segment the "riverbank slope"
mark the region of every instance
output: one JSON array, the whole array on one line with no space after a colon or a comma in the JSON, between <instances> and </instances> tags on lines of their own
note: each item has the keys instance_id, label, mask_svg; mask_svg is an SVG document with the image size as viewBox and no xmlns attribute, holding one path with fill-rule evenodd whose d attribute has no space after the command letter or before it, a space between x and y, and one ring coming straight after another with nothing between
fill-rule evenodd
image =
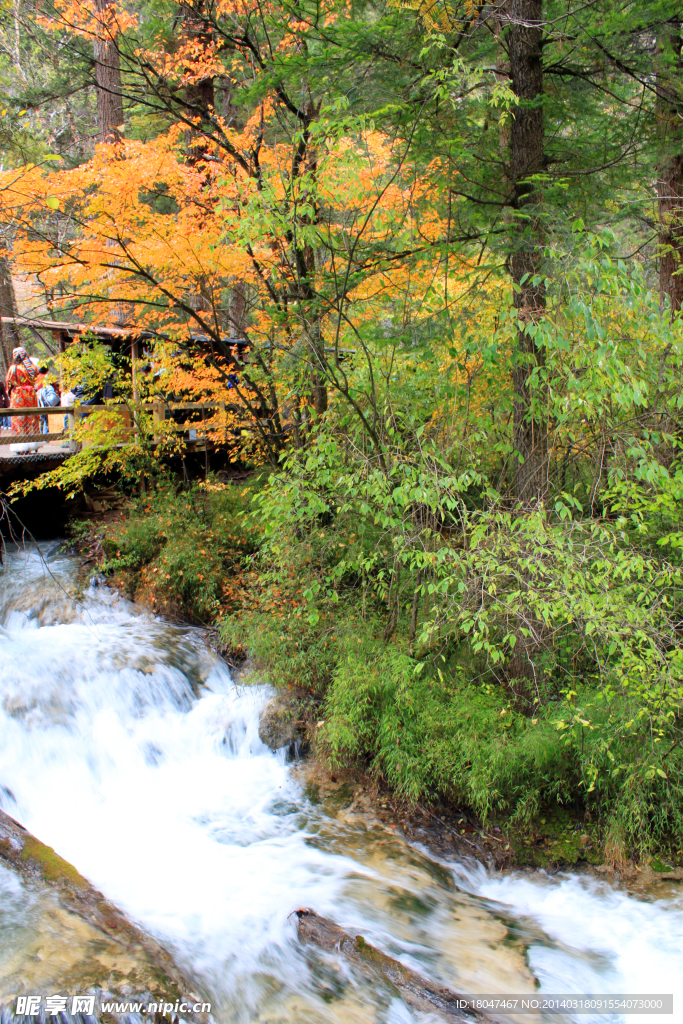
<instances>
[{"instance_id":1,"label":"riverbank slope","mask_svg":"<svg viewBox=\"0 0 683 1024\"><path fill-rule=\"evenodd\" d=\"M335 553L357 542L351 525L321 524L301 544L279 546L254 513L254 499L266 480L256 474L236 482L215 479L181 490L170 480L160 482L156 490L114 512L103 505L98 515L79 523L74 540L92 564L131 598L168 618L188 620L212 629L216 645L234 666L249 653L258 675L285 693L315 758L330 776L360 778L381 812L393 817L411 839L428 836L431 844L445 843L495 865L524 865L553 868L583 864L635 877L677 877L683 865L681 837L650 804L653 795L634 791L636 775L628 782L629 764L622 765L622 774L594 767L614 710L594 707L589 723L575 693L539 705L532 714L517 704L508 689L456 650L425 652L414 640L415 608L400 616L390 632L382 616L384 599L361 581L335 579ZM674 780L679 750L674 750L667 764L670 800L680 814L681 798ZM563 727L570 713L579 719L580 743L575 742L576 729Z\"/></svg>"}]
</instances>

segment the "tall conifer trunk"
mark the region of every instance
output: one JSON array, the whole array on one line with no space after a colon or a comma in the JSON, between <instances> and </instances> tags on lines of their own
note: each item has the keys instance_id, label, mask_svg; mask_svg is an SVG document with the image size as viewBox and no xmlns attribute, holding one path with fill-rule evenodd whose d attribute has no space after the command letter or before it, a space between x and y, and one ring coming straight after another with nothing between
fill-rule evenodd
<instances>
[{"instance_id":1,"label":"tall conifer trunk","mask_svg":"<svg viewBox=\"0 0 683 1024\"><path fill-rule=\"evenodd\" d=\"M514 304L523 323L531 323L543 316L545 305L545 289L543 283L535 283L534 278L540 271L539 246L541 242L540 225L536 210L539 199L537 185L528 178L542 171L544 154L542 28L543 0L509 0L507 11L510 28L507 34L511 84L519 103L514 110L510 133L511 156L510 175L513 185L513 205L518 214L513 231L513 246L509 264L514 286ZM514 445L520 456L514 483L515 499L525 506L541 500L546 492L548 450L546 422L533 411L529 383L533 370L544 363L543 353L523 330L519 330L513 377L514 403Z\"/></svg>"},{"instance_id":2,"label":"tall conifer trunk","mask_svg":"<svg viewBox=\"0 0 683 1024\"><path fill-rule=\"evenodd\" d=\"M543 0L508 0L505 13L509 28L506 36L511 84L517 100L510 128L510 161L509 176L512 186L511 250L509 264L514 289L513 302L522 326L518 327L512 374L513 392L513 441L518 457L514 481L514 496L518 505L528 509L543 500L547 489L548 469L547 423L538 410L538 395L532 395L531 377L544 363L543 352L526 332L525 326L535 323L544 315L546 300L544 282L536 280L542 271L540 255L541 229L538 207L540 200L538 184L530 179L544 169L544 152L542 29ZM514 694L524 707L531 709L538 694L535 662L543 627L530 612L518 619L515 648L507 664L507 676Z\"/></svg>"},{"instance_id":3,"label":"tall conifer trunk","mask_svg":"<svg viewBox=\"0 0 683 1024\"><path fill-rule=\"evenodd\" d=\"M683 73L681 19L676 18L664 25L657 42L657 118L660 141L660 156L657 181L660 257L659 270L660 298L662 305L669 299L673 317L683 304L683 218L683 126L682 77Z\"/></svg>"},{"instance_id":4,"label":"tall conifer trunk","mask_svg":"<svg viewBox=\"0 0 683 1024\"><path fill-rule=\"evenodd\" d=\"M200 170L206 188L210 187L211 179L205 159L210 148L202 129L209 123L214 111L215 97L215 85L213 76L209 75L203 78L196 75L195 80L187 82L183 87L184 113L192 119L198 119L197 128L187 131L187 162ZM197 52L193 59L200 60L202 52L212 46L213 29L205 10L205 0L184 0L179 4L182 21L181 37L183 43L195 44ZM209 282L203 273L196 277L196 294L190 296L190 304L195 311L216 316L215 297Z\"/></svg>"},{"instance_id":5,"label":"tall conifer trunk","mask_svg":"<svg viewBox=\"0 0 683 1024\"><path fill-rule=\"evenodd\" d=\"M205 0L185 0L181 5L183 24L183 36L186 41L198 43L202 46L207 46L212 42L213 29L205 7ZM215 84L213 76L208 76L185 86L185 92L186 102L195 116L206 118L215 105Z\"/></svg>"},{"instance_id":6,"label":"tall conifer trunk","mask_svg":"<svg viewBox=\"0 0 683 1024\"><path fill-rule=\"evenodd\" d=\"M16 318L18 314L15 294L9 261L3 254L0 258L0 316ZM12 349L23 343L16 324L1 324L0 339L0 369L3 379L12 360Z\"/></svg>"},{"instance_id":7,"label":"tall conifer trunk","mask_svg":"<svg viewBox=\"0 0 683 1024\"><path fill-rule=\"evenodd\" d=\"M94 42L95 73L98 121L98 142L113 143L120 140L124 120L119 53L112 28L103 20L102 30ZM110 6L112 0L95 0L95 6L98 13L104 15Z\"/></svg>"}]
</instances>

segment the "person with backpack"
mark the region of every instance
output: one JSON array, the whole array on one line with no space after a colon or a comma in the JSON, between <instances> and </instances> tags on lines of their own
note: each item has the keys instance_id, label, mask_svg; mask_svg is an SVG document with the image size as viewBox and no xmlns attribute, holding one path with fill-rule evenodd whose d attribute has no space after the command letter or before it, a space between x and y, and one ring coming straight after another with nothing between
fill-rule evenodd
<instances>
[{"instance_id":1,"label":"person with backpack","mask_svg":"<svg viewBox=\"0 0 683 1024\"><path fill-rule=\"evenodd\" d=\"M53 380L44 381L43 386L36 391L39 407L52 408L60 405L61 398L57 382ZM48 415L40 415L40 425L41 433L49 434Z\"/></svg>"}]
</instances>

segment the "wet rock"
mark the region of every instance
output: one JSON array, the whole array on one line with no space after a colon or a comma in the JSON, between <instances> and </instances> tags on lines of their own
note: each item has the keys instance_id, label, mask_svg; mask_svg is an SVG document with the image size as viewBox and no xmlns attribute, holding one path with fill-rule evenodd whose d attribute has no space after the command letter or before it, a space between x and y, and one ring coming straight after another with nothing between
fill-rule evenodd
<instances>
[{"instance_id":1,"label":"wet rock","mask_svg":"<svg viewBox=\"0 0 683 1024\"><path fill-rule=\"evenodd\" d=\"M264 705L261 711L259 719L259 738L272 750L278 750L284 747L295 747L302 736L301 728L297 720L298 707L295 701L282 697L275 697Z\"/></svg>"},{"instance_id":2,"label":"wet rock","mask_svg":"<svg viewBox=\"0 0 683 1024\"><path fill-rule=\"evenodd\" d=\"M178 1000L199 1003L203 1002L178 969L168 952L155 940L133 924L73 867L4 812L0 810L0 857L24 879L28 897L37 902L38 911L26 939L25 947L0 965L0 1002L7 1004L19 994L61 991L66 983L77 993L97 991L149 1003L160 999L173 1005ZM185 1014L200 1019L201 1014Z\"/></svg>"}]
</instances>

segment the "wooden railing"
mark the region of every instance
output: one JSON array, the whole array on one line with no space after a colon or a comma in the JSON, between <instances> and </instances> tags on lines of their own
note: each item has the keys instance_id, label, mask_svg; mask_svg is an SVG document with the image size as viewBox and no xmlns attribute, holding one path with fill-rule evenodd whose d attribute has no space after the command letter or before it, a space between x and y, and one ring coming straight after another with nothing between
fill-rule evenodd
<instances>
[{"instance_id":1,"label":"wooden railing","mask_svg":"<svg viewBox=\"0 0 683 1024\"><path fill-rule=\"evenodd\" d=\"M122 428L134 436L138 430L136 416L137 412L152 412L154 423L165 423L167 412L200 411L204 413L218 409L226 412L230 403L222 402L203 402L170 403L158 401L151 403L116 403L92 405L77 404L69 406L31 407L0 409L0 418L48 416L53 417L72 416L75 422L88 416L93 412L103 410L111 412L118 412L129 418L129 423ZM0 445L35 443L47 443L54 440L71 439L70 434L73 427L66 427L57 432L42 433L38 432L0 436ZM192 430L201 431L206 438L207 426L204 415L201 423L176 423L171 427L171 431L184 432ZM168 425L163 428L168 431Z\"/></svg>"}]
</instances>

